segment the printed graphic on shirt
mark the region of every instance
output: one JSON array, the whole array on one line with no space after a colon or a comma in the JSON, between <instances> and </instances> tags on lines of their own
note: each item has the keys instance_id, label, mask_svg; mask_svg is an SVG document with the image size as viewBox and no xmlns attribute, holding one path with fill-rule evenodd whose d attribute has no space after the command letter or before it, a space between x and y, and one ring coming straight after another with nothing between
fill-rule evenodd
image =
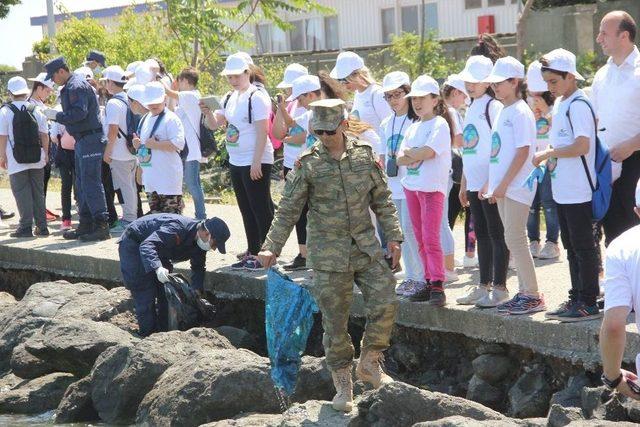
<instances>
[{"instance_id":1,"label":"printed graphic on shirt","mask_svg":"<svg viewBox=\"0 0 640 427\"><path fill-rule=\"evenodd\" d=\"M294 127L289 130L289 136L294 136L305 132L305 130L300 126L296 124ZM298 147L300 146L295 144L289 143L285 143L290 146Z\"/></svg>"},{"instance_id":2,"label":"printed graphic on shirt","mask_svg":"<svg viewBox=\"0 0 640 427\"><path fill-rule=\"evenodd\" d=\"M407 175L415 176L419 176L420 174L420 166L421 168L423 162L422 161L413 164L409 166L407 166Z\"/></svg>"},{"instance_id":3,"label":"printed graphic on shirt","mask_svg":"<svg viewBox=\"0 0 640 427\"><path fill-rule=\"evenodd\" d=\"M548 119L544 117L540 117L536 122L537 139L549 139L549 135L550 126L549 121Z\"/></svg>"},{"instance_id":4,"label":"printed graphic on shirt","mask_svg":"<svg viewBox=\"0 0 640 427\"><path fill-rule=\"evenodd\" d=\"M395 134L388 138L387 143L387 152L390 157L396 157L397 155L398 150L404 138L404 136L400 134Z\"/></svg>"},{"instance_id":5,"label":"printed graphic on shirt","mask_svg":"<svg viewBox=\"0 0 640 427\"><path fill-rule=\"evenodd\" d=\"M472 124L468 124L465 128L463 132L463 155L476 154L476 148L479 142L479 134L477 128Z\"/></svg>"},{"instance_id":6,"label":"printed graphic on shirt","mask_svg":"<svg viewBox=\"0 0 640 427\"><path fill-rule=\"evenodd\" d=\"M144 145L141 145L138 149L136 154L138 158L139 164L142 167L147 167L151 166L151 162L152 154L151 150Z\"/></svg>"},{"instance_id":7,"label":"printed graphic on shirt","mask_svg":"<svg viewBox=\"0 0 640 427\"><path fill-rule=\"evenodd\" d=\"M226 131L226 142L227 146L232 147L238 147L239 134L239 130L236 126L232 124L228 124Z\"/></svg>"},{"instance_id":8,"label":"printed graphic on shirt","mask_svg":"<svg viewBox=\"0 0 640 427\"><path fill-rule=\"evenodd\" d=\"M557 158L552 157L550 158L549 158L546 164L546 167L552 179L556 177L555 170L557 166Z\"/></svg>"},{"instance_id":9,"label":"printed graphic on shirt","mask_svg":"<svg viewBox=\"0 0 640 427\"><path fill-rule=\"evenodd\" d=\"M492 136L491 154L490 159L490 163L499 163L499 160L498 155L500 151L501 147L501 139L498 133L494 132Z\"/></svg>"},{"instance_id":10,"label":"printed graphic on shirt","mask_svg":"<svg viewBox=\"0 0 640 427\"><path fill-rule=\"evenodd\" d=\"M306 148L308 148L312 146L317 140L317 139L313 134L309 133L308 133L306 137L305 144Z\"/></svg>"}]
</instances>

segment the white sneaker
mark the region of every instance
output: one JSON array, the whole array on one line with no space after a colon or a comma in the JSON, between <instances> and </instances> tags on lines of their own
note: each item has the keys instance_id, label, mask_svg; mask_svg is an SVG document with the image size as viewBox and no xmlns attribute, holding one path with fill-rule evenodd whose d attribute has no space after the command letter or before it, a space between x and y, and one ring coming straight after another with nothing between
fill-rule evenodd
<instances>
[{"instance_id":1,"label":"white sneaker","mask_svg":"<svg viewBox=\"0 0 640 427\"><path fill-rule=\"evenodd\" d=\"M546 242L542 250L539 252L538 257L540 259L554 259L559 258L560 254L559 248L557 244L552 242Z\"/></svg>"},{"instance_id":2,"label":"white sneaker","mask_svg":"<svg viewBox=\"0 0 640 427\"><path fill-rule=\"evenodd\" d=\"M461 297L455 300L459 305L473 305L482 299L488 297L490 293L489 289L485 286L475 285L469 285L465 290L465 294Z\"/></svg>"},{"instance_id":3,"label":"white sneaker","mask_svg":"<svg viewBox=\"0 0 640 427\"><path fill-rule=\"evenodd\" d=\"M459 278L458 274L454 271L449 270L445 270L445 282L448 283L453 283L459 280Z\"/></svg>"},{"instance_id":4,"label":"white sneaker","mask_svg":"<svg viewBox=\"0 0 640 427\"><path fill-rule=\"evenodd\" d=\"M537 258L539 256L540 250L540 243L537 241L531 241L529 245L530 251L533 258Z\"/></svg>"},{"instance_id":5,"label":"white sneaker","mask_svg":"<svg viewBox=\"0 0 640 427\"><path fill-rule=\"evenodd\" d=\"M454 266L457 268L463 267L464 266L464 262L460 259L459 258L455 258L454 262Z\"/></svg>"},{"instance_id":6,"label":"white sneaker","mask_svg":"<svg viewBox=\"0 0 640 427\"><path fill-rule=\"evenodd\" d=\"M508 290L504 289L494 288L487 296L478 301L475 305L479 308L493 308L509 300L509 294Z\"/></svg>"},{"instance_id":7,"label":"white sneaker","mask_svg":"<svg viewBox=\"0 0 640 427\"><path fill-rule=\"evenodd\" d=\"M471 257L469 257L465 255L463 261L463 267L466 268L473 268L478 267L479 263L477 256Z\"/></svg>"}]
</instances>

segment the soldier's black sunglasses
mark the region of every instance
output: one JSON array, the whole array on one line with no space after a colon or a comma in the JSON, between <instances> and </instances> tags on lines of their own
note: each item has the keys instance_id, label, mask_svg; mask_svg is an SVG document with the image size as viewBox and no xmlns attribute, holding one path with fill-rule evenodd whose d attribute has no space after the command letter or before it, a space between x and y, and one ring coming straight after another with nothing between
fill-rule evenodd
<instances>
[{"instance_id":1,"label":"soldier's black sunglasses","mask_svg":"<svg viewBox=\"0 0 640 427\"><path fill-rule=\"evenodd\" d=\"M328 130L314 130L314 133L318 135L326 135L324 134L331 136L335 135L337 132L337 130L330 131Z\"/></svg>"}]
</instances>

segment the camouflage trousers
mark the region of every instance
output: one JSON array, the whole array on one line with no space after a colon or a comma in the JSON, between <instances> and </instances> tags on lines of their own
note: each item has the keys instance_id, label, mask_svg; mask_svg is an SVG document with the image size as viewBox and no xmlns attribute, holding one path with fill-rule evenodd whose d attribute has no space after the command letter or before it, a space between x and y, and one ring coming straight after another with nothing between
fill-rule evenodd
<instances>
[{"instance_id":1,"label":"camouflage trousers","mask_svg":"<svg viewBox=\"0 0 640 427\"><path fill-rule=\"evenodd\" d=\"M182 214L185 205L184 204L182 195L161 195L154 191L154 192L146 194L150 209L149 214L163 213Z\"/></svg>"},{"instance_id":2,"label":"camouflage trousers","mask_svg":"<svg viewBox=\"0 0 640 427\"><path fill-rule=\"evenodd\" d=\"M361 348L373 351L382 351L388 348L391 333L395 320L398 304L395 292L395 280L388 266L381 257L376 261L353 245L350 260L351 272L340 272L313 270L313 283L310 289L322 313L322 322L324 331L323 340L327 365L332 371L352 364L354 349L351 337L348 332L348 321L353 300L354 282L363 294L365 308L366 322Z\"/></svg>"}]
</instances>

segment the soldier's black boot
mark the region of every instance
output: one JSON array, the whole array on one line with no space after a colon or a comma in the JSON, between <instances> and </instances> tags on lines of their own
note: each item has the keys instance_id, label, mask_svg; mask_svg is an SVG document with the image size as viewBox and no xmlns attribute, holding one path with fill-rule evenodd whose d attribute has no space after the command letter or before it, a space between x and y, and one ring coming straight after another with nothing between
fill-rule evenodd
<instances>
[{"instance_id":1,"label":"soldier's black boot","mask_svg":"<svg viewBox=\"0 0 640 427\"><path fill-rule=\"evenodd\" d=\"M68 230L63 233L63 238L69 240L76 240L81 236L92 232L94 227L92 223L83 222L81 221L76 229Z\"/></svg>"},{"instance_id":2,"label":"soldier's black boot","mask_svg":"<svg viewBox=\"0 0 640 427\"><path fill-rule=\"evenodd\" d=\"M109 227L109 223L106 221L97 221L94 228L92 232L82 235L78 239L85 242L90 241L95 241L106 240L110 238Z\"/></svg>"}]
</instances>

